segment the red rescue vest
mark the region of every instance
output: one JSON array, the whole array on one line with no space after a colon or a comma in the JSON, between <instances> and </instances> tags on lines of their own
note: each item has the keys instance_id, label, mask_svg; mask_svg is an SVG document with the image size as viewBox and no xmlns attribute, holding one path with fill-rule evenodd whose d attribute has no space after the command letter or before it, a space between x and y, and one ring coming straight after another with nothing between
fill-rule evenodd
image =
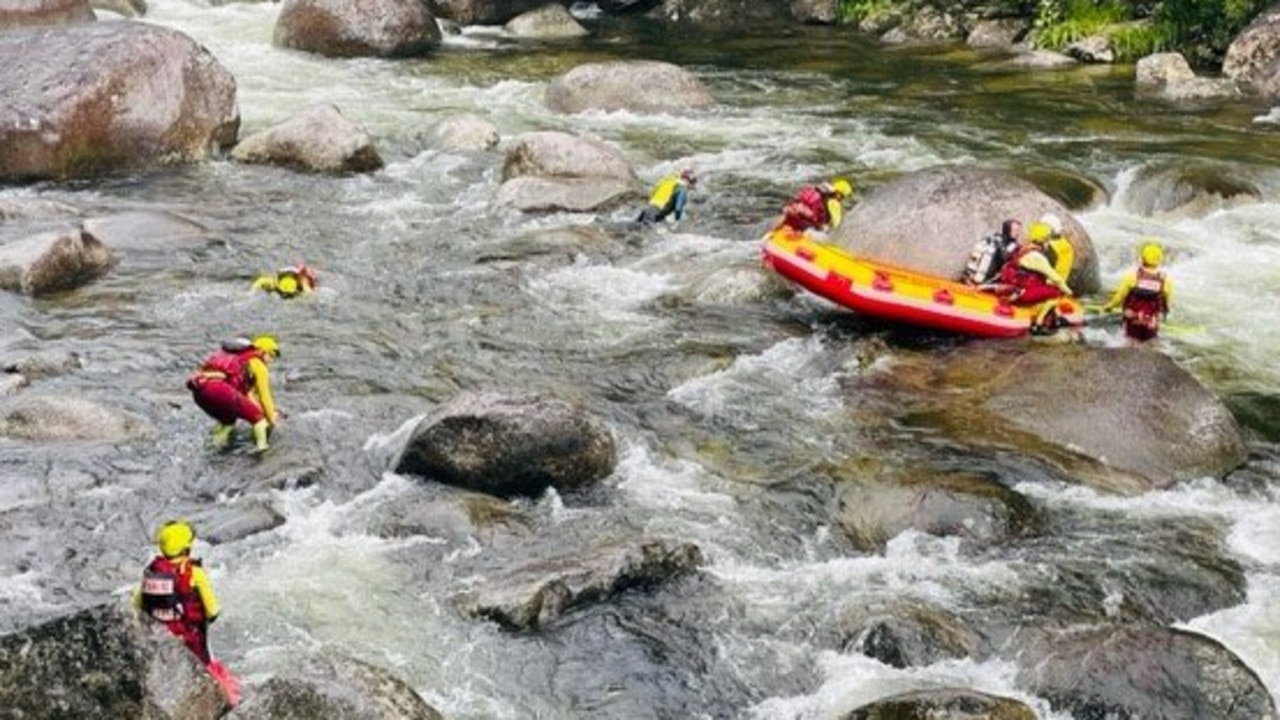
<instances>
[{"instance_id":1,"label":"red rescue vest","mask_svg":"<svg viewBox=\"0 0 1280 720\"><path fill-rule=\"evenodd\" d=\"M1138 267L1135 284L1126 297L1123 305L1124 309L1139 315L1155 315L1167 312L1166 299L1164 292L1165 276L1163 272L1156 270L1149 270L1144 267Z\"/></svg>"},{"instance_id":2,"label":"red rescue vest","mask_svg":"<svg viewBox=\"0 0 1280 720\"><path fill-rule=\"evenodd\" d=\"M204 623L206 618L203 605L192 584L192 566L199 566L199 561L194 559L181 565L163 556L156 556L144 571L142 586L142 608L151 617L162 622L197 627Z\"/></svg>"},{"instance_id":3,"label":"red rescue vest","mask_svg":"<svg viewBox=\"0 0 1280 720\"><path fill-rule=\"evenodd\" d=\"M255 348L250 348L244 351L234 352L220 350L206 359L192 379L197 382L202 378L206 381L221 374L223 380L240 392L248 392L250 388L251 376L248 370L248 365L251 359L263 357L263 353Z\"/></svg>"}]
</instances>

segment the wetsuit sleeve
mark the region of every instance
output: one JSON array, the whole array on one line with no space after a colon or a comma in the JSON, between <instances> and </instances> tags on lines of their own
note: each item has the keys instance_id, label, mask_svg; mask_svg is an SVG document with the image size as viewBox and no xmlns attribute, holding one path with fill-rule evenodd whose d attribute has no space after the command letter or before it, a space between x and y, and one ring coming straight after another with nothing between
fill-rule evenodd
<instances>
[{"instance_id":1,"label":"wetsuit sleeve","mask_svg":"<svg viewBox=\"0 0 1280 720\"><path fill-rule=\"evenodd\" d=\"M191 584L201 601L207 622L214 620L220 612L220 606L214 593L206 571L202 567L196 566L192 568Z\"/></svg>"},{"instance_id":2,"label":"wetsuit sleeve","mask_svg":"<svg viewBox=\"0 0 1280 720\"><path fill-rule=\"evenodd\" d=\"M1041 252L1029 252L1022 257L1018 264L1023 268L1041 274L1053 285L1065 293L1072 293L1065 281L1057 272Z\"/></svg>"},{"instance_id":3,"label":"wetsuit sleeve","mask_svg":"<svg viewBox=\"0 0 1280 720\"><path fill-rule=\"evenodd\" d=\"M251 289L256 290L271 291L275 291L275 277L267 275L263 275L256 278L252 284Z\"/></svg>"},{"instance_id":4,"label":"wetsuit sleeve","mask_svg":"<svg viewBox=\"0 0 1280 720\"><path fill-rule=\"evenodd\" d=\"M1103 312L1117 309L1123 304L1129 293L1136 285L1137 275L1136 271L1129 271L1122 279L1120 284L1109 300L1103 307Z\"/></svg>"},{"instance_id":5,"label":"wetsuit sleeve","mask_svg":"<svg viewBox=\"0 0 1280 720\"><path fill-rule=\"evenodd\" d=\"M253 393L261 406L268 421L274 425L277 419L277 415L270 389L269 371L266 364L260 358L254 357L249 360L248 366L253 378Z\"/></svg>"},{"instance_id":6,"label":"wetsuit sleeve","mask_svg":"<svg viewBox=\"0 0 1280 720\"><path fill-rule=\"evenodd\" d=\"M1166 274L1163 280L1163 286L1162 288L1164 304L1164 311L1166 315L1171 307L1172 291L1172 282L1168 275Z\"/></svg>"},{"instance_id":7,"label":"wetsuit sleeve","mask_svg":"<svg viewBox=\"0 0 1280 720\"><path fill-rule=\"evenodd\" d=\"M832 231L838 228L842 220L843 212L842 202L835 198L828 198L826 201L826 207L829 218L829 227Z\"/></svg>"},{"instance_id":8,"label":"wetsuit sleeve","mask_svg":"<svg viewBox=\"0 0 1280 720\"><path fill-rule=\"evenodd\" d=\"M1054 268L1058 275L1064 279L1069 277L1074 265L1074 257L1075 253L1074 248L1069 241L1063 239L1053 241L1053 248L1055 256Z\"/></svg>"}]
</instances>

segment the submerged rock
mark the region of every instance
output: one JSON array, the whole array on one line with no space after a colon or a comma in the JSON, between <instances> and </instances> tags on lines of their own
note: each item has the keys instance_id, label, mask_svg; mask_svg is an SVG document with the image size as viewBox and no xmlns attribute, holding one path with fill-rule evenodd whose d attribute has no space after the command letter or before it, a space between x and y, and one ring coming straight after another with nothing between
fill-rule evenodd
<instances>
[{"instance_id":1,"label":"submerged rock","mask_svg":"<svg viewBox=\"0 0 1280 720\"><path fill-rule=\"evenodd\" d=\"M1257 183L1238 168L1225 164L1194 163L1175 161L1145 165L1135 173L1127 189L1120 198L1123 205L1136 214L1147 216L1163 216L1175 218L1202 217L1220 210L1261 202L1264 196Z\"/></svg>"},{"instance_id":2,"label":"submerged rock","mask_svg":"<svg viewBox=\"0 0 1280 720\"><path fill-rule=\"evenodd\" d=\"M141 22L119 21L0 33L0 96L6 100L0 107L0 181L77 177L160 162L199 161L234 143L239 124L234 77L203 47L176 30Z\"/></svg>"},{"instance_id":3,"label":"submerged rock","mask_svg":"<svg viewBox=\"0 0 1280 720\"><path fill-rule=\"evenodd\" d=\"M49 26L91 22L97 19L89 0L0 0L0 31L33 26Z\"/></svg>"},{"instance_id":4,"label":"submerged rock","mask_svg":"<svg viewBox=\"0 0 1280 720\"><path fill-rule=\"evenodd\" d=\"M335 174L368 172L380 169L384 164L373 144L372 138L366 130L345 117L335 105L325 104L312 107L292 118L246 138L233 149L232 156L240 162L278 165L297 170Z\"/></svg>"},{"instance_id":5,"label":"submerged rock","mask_svg":"<svg viewBox=\"0 0 1280 720\"><path fill-rule=\"evenodd\" d=\"M610 111L627 110L646 113L673 113L709 108L715 103L707 86L691 72L671 63L645 60L629 60L579 65L553 81L546 90L546 101L549 108L560 113L576 113L592 110Z\"/></svg>"},{"instance_id":6,"label":"submerged rock","mask_svg":"<svg viewBox=\"0 0 1280 720\"><path fill-rule=\"evenodd\" d=\"M461 595L457 601L465 613L494 620L507 629L526 630L543 626L572 608L608 598L630 588L655 586L675 579L694 570L704 562L701 550L695 544L663 540L645 540L620 543L598 548L585 554L573 553L536 562L514 569Z\"/></svg>"},{"instance_id":7,"label":"submerged rock","mask_svg":"<svg viewBox=\"0 0 1280 720\"><path fill-rule=\"evenodd\" d=\"M845 720L926 720L947 718L955 720L1035 720L1038 716L1034 710L1020 701L963 688L943 688L912 691L880 699L860 707L842 718Z\"/></svg>"},{"instance_id":8,"label":"submerged rock","mask_svg":"<svg viewBox=\"0 0 1280 720\"><path fill-rule=\"evenodd\" d=\"M151 426L144 420L134 415L105 407L85 398L45 395L35 396L25 395L0 402L0 436L43 442L62 441L96 441L119 442L146 436L151 432Z\"/></svg>"},{"instance_id":9,"label":"submerged rock","mask_svg":"<svg viewBox=\"0 0 1280 720\"><path fill-rule=\"evenodd\" d=\"M39 234L21 240L0 245L0 288L35 296L45 295L77 288L102 276L115 265L117 259L111 248L101 243L91 235L77 228Z\"/></svg>"}]
</instances>

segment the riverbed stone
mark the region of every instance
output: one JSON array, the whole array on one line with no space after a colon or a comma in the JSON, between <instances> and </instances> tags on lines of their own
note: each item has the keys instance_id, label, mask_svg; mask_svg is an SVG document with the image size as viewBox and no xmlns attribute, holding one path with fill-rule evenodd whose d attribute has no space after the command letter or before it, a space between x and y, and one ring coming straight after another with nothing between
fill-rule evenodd
<instances>
[{"instance_id":1,"label":"riverbed stone","mask_svg":"<svg viewBox=\"0 0 1280 720\"><path fill-rule=\"evenodd\" d=\"M0 637L0 707L5 717L40 719L115 720L122 718L146 718L150 720L216 720L230 708L217 683L187 648L161 625L139 620L119 603L113 602L78 611L51 621Z\"/></svg>"},{"instance_id":2,"label":"riverbed stone","mask_svg":"<svg viewBox=\"0 0 1280 720\"><path fill-rule=\"evenodd\" d=\"M121 442L146 436L152 431L151 425L144 419L131 413L108 408L92 400L81 397L54 395L24 395L0 401L0 436L39 442L68 441L88 441Z\"/></svg>"},{"instance_id":3,"label":"riverbed stone","mask_svg":"<svg viewBox=\"0 0 1280 720\"><path fill-rule=\"evenodd\" d=\"M345 117L334 104L322 104L314 106L287 120L244 139L233 149L232 156L239 162L276 165L302 171L332 174L362 173L380 169L385 165L374 146L372 137L364 128Z\"/></svg>"},{"instance_id":4,"label":"riverbed stone","mask_svg":"<svg viewBox=\"0 0 1280 720\"><path fill-rule=\"evenodd\" d=\"M179 31L147 23L122 21L0 32L0 96L6 100L0 107L0 182L90 176L98 173L153 164L199 161L234 143L239 124L235 79L207 50Z\"/></svg>"},{"instance_id":5,"label":"riverbed stone","mask_svg":"<svg viewBox=\"0 0 1280 720\"><path fill-rule=\"evenodd\" d=\"M1096 252L1087 232L1063 204L1012 172L967 166L941 166L905 174L870 193L849 211L840 227L833 234L833 241L853 253L934 276L948 278L960 278L975 241L997 230L1005 219L1016 218L1028 225L1049 211L1063 219L1064 234L1075 250L1075 265L1067 282L1078 295L1096 292L1100 287Z\"/></svg>"},{"instance_id":6,"label":"riverbed stone","mask_svg":"<svg viewBox=\"0 0 1280 720\"><path fill-rule=\"evenodd\" d=\"M20 374L28 379L40 379L65 375L81 369L84 365L82 356L79 352L60 349L46 349L32 352L18 353L7 353L0 358L0 372Z\"/></svg>"},{"instance_id":7,"label":"riverbed stone","mask_svg":"<svg viewBox=\"0 0 1280 720\"><path fill-rule=\"evenodd\" d=\"M611 473L618 462L616 441L607 426L582 408L555 398L482 392L461 395L444 408L420 421L392 466L395 472L421 476L425 479L505 497L537 497L550 487L562 492L589 487Z\"/></svg>"},{"instance_id":8,"label":"riverbed stone","mask_svg":"<svg viewBox=\"0 0 1280 720\"><path fill-rule=\"evenodd\" d=\"M490 578L457 597L456 602L466 615L490 619L511 630L538 629L576 607L604 600L631 588L658 586L692 572L705 562L702 551L695 544L664 539L647 539L617 542L583 552L575 552L536 561Z\"/></svg>"},{"instance_id":9,"label":"riverbed stone","mask_svg":"<svg viewBox=\"0 0 1280 720\"><path fill-rule=\"evenodd\" d=\"M973 543L987 544L1022 537L1036 528L1035 512L1026 498L990 478L977 474L920 471L902 471L895 475L864 480L846 480L839 485L835 522L858 550L869 552L881 551L890 539L909 529L940 536L957 536Z\"/></svg>"},{"instance_id":10,"label":"riverbed stone","mask_svg":"<svg viewBox=\"0 0 1280 720\"><path fill-rule=\"evenodd\" d=\"M1168 356L1145 348L1110 348L1079 345L1045 345L1029 342L1022 344L970 344L945 353L900 358L892 372L868 375L869 389L884 383L919 399L911 406L909 422L937 429L957 439L984 447L1009 448L1059 469L1064 477L1108 492L1136 494L1199 478L1221 478L1245 461L1247 453L1243 433L1223 402ZM849 392L861 393L860 382L851 384Z\"/></svg>"},{"instance_id":11,"label":"riverbed stone","mask_svg":"<svg viewBox=\"0 0 1280 720\"><path fill-rule=\"evenodd\" d=\"M375 57L396 58L426 55L440 44L441 34L434 17L422 0L284 0L273 34L273 44L280 47L310 52L331 57Z\"/></svg>"},{"instance_id":12,"label":"riverbed stone","mask_svg":"<svg viewBox=\"0 0 1280 720\"><path fill-rule=\"evenodd\" d=\"M552 3L522 14L507 22L504 28L506 32L515 37L529 39L560 39L581 37L589 34L589 31L576 20L563 5Z\"/></svg>"},{"instance_id":13,"label":"riverbed stone","mask_svg":"<svg viewBox=\"0 0 1280 720\"><path fill-rule=\"evenodd\" d=\"M145 16L148 9L147 0L91 0L90 4L96 10L114 13L124 18L135 18Z\"/></svg>"},{"instance_id":14,"label":"riverbed stone","mask_svg":"<svg viewBox=\"0 0 1280 720\"><path fill-rule=\"evenodd\" d=\"M1119 717L1258 718L1264 720L1277 718L1273 698L1254 670L1218 641L1191 631L1138 623L1088 625L1061 629L1029 628L1012 640L1005 654L1015 659L1019 667L1017 686L1049 700L1055 711L1069 713L1074 717Z\"/></svg>"},{"instance_id":15,"label":"riverbed stone","mask_svg":"<svg viewBox=\"0 0 1280 720\"><path fill-rule=\"evenodd\" d=\"M36 296L47 295L80 287L106 274L118 262L115 252L78 228L43 233L0 245L0 289Z\"/></svg>"},{"instance_id":16,"label":"riverbed stone","mask_svg":"<svg viewBox=\"0 0 1280 720\"><path fill-rule=\"evenodd\" d=\"M981 48L996 48L1011 49L1026 33L1028 29L1026 21L1018 18L992 18L980 20L974 23L966 38L966 44L972 47Z\"/></svg>"},{"instance_id":17,"label":"riverbed stone","mask_svg":"<svg viewBox=\"0 0 1280 720\"><path fill-rule=\"evenodd\" d=\"M1261 13L1231 42L1224 56L1221 71L1224 77L1238 81L1254 91L1268 98L1280 98L1280 4L1273 4Z\"/></svg>"},{"instance_id":18,"label":"riverbed stone","mask_svg":"<svg viewBox=\"0 0 1280 720\"><path fill-rule=\"evenodd\" d=\"M1259 181L1234 165L1173 160L1147 164L1135 172L1122 198L1125 207L1136 214L1147 216L1178 219L1203 217L1218 211L1261 202L1264 197Z\"/></svg>"},{"instance_id":19,"label":"riverbed stone","mask_svg":"<svg viewBox=\"0 0 1280 720\"><path fill-rule=\"evenodd\" d=\"M1040 716L1030 707L1016 699L994 695L967 688L931 688L900 693L866 704L843 716L843 720L925 720L935 718L949 718L955 720L1035 720Z\"/></svg>"},{"instance_id":20,"label":"riverbed stone","mask_svg":"<svg viewBox=\"0 0 1280 720\"><path fill-rule=\"evenodd\" d=\"M663 0L658 14L669 21L700 26L711 29L744 26L770 26L790 19L788 4L785 0Z\"/></svg>"},{"instance_id":21,"label":"riverbed stone","mask_svg":"<svg viewBox=\"0 0 1280 720\"><path fill-rule=\"evenodd\" d=\"M409 684L386 669L340 654L324 652L297 663L289 670L245 691L244 701L226 716L227 720L300 720L304 718L341 718L377 720L443 720L443 716L416 693Z\"/></svg>"},{"instance_id":22,"label":"riverbed stone","mask_svg":"<svg viewBox=\"0 0 1280 720\"><path fill-rule=\"evenodd\" d=\"M84 220L82 227L85 234L127 259L133 254L150 253L166 253L178 249L192 250L206 246L216 239L214 233L204 225L174 212L162 210L148 210L144 209L88 218Z\"/></svg>"},{"instance_id":23,"label":"riverbed stone","mask_svg":"<svg viewBox=\"0 0 1280 720\"><path fill-rule=\"evenodd\" d=\"M623 60L582 64L553 80L544 92L548 108L561 113L578 113L590 110L605 111L627 110L640 113L681 113L706 109L714 105L714 100L707 86L693 73L677 65L653 60Z\"/></svg>"},{"instance_id":24,"label":"riverbed stone","mask_svg":"<svg viewBox=\"0 0 1280 720\"><path fill-rule=\"evenodd\" d=\"M573 178L610 178L627 181L636 180L634 172L622 152L614 146L600 140L559 131L535 131L516 136L507 152L502 170L502 179L506 181L516 177L528 175L546 177Z\"/></svg>"},{"instance_id":25,"label":"riverbed stone","mask_svg":"<svg viewBox=\"0 0 1280 720\"><path fill-rule=\"evenodd\" d=\"M489 150L497 146L501 139L496 125L486 119L474 114L464 114L443 119L431 127L429 134L433 146L440 150L455 152L475 152Z\"/></svg>"},{"instance_id":26,"label":"riverbed stone","mask_svg":"<svg viewBox=\"0 0 1280 720\"><path fill-rule=\"evenodd\" d=\"M510 179L501 185L494 199L495 205L511 207L526 212L550 212L554 211L583 212L605 209L639 197L639 192L634 183L612 178L570 178L522 176Z\"/></svg>"},{"instance_id":27,"label":"riverbed stone","mask_svg":"<svg viewBox=\"0 0 1280 720\"><path fill-rule=\"evenodd\" d=\"M97 18L88 0L0 0L0 32L23 27L63 25L96 21Z\"/></svg>"},{"instance_id":28,"label":"riverbed stone","mask_svg":"<svg viewBox=\"0 0 1280 720\"><path fill-rule=\"evenodd\" d=\"M548 0L425 0L434 15L461 25L502 25L520 14L534 10L546 4Z\"/></svg>"},{"instance_id":29,"label":"riverbed stone","mask_svg":"<svg viewBox=\"0 0 1280 720\"><path fill-rule=\"evenodd\" d=\"M979 655L982 639L978 633L966 626L963 620L935 605L906 598L894 598L889 600L859 603L841 618L839 628L845 639L843 646L844 651L855 651L895 668L922 667L946 660L956 660Z\"/></svg>"},{"instance_id":30,"label":"riverbed stone","mask_svg":"<svg viewBox=\"0 0 1280 720\"><path fill-rule=\"evenodd\" d=\"M789 5L792 18L801 23L821 25L833 25L839 20L839 0L792 0Z\"/></svg>"}]
</instances>

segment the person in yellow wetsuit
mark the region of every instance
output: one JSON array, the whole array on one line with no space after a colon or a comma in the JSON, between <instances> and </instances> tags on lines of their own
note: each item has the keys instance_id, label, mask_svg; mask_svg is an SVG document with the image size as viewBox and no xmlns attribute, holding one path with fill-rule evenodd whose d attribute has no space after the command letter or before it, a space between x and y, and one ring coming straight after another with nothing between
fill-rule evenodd
<instances>
[{"instance_id":1,"label":"person in yellow wetsuit","mask_svg":"<svg viewBox=\"0 0 1280 720\"><path fill-rule=\"evenodd\" d=\"M268 364L278 358L280 353L278 342L271 335L261 335L251 340L240 338L223 343L219 351L208 357L188 379L187 386L192 392L195 403L217 422L212 434L215 447L225 447L229 442L237 421L242 419L251 424L257 451L268 450L268 431L279 423L279 415L271 393Z\"/></svg>"},{"instance_id":2,"label":"person in yellow wetsuit","mask_svg":"<svg viewBox=\"0 0 1280 720\"><path fill-rule=\"evenodd\" d=\"M315 271L303 263L299 265L283 268L272 274L261 275L254 279L251 289L275 293L281 297L287 299L309 293L314 290L318 283Z\"/></svg>"},{"instance_id":3,"label":"person in yellow wetsuit","mask_svg":"<svg viewBox=\"0 0 1280 720\"><path fill-rule=\"evenodd\" d=\"M1158 335L1160 323L1169 312L1172 289L1172 282L1160 267L1164 258L1163 248L1153 239L1145 239L1139 251L1139 264L1122 278L1121 283L1110 299L1102 308L1103 312L1111 312L1122 308L1125 337L1135 343L1143 343L1153 339Z\"/></svg>"},{"instance_id":4,"label":"person in yellow wetsuit","mask_svg":"<svg viewBox=\"0 0 1280 720\"><path fill-rule=\"evenodd\" d=\"M208 646L208 627L219 617L220 607L208 577L199 560L191 557L196 532L188 522L177 520L165 523L157 532L156 542L159 553L149 563L144 571L142 582L133 595L134 605L152 619L165 624L169 631L181 640L204 665L208 666L212 660Z\"/></svg>"},{"instance_id":5,"label":"person in yellow wetsuit","mask_svg":"<svg viewBox=\"0 0 1280 720\"><path fill-rule=\"evenodd\" d=\"M641 224L648 225L663 221L670 215L678 222L682 219L691 191L696 187L698 180L692 169L684 169L677 175L672 175L662 178L656 185L651 194L648 203L635 220Z\"/></svg>"},{"instance_id":6,"label":"person in yellow wetsuit","mask_svg":"<svg viewBox=\"0 0 1280 720\"><path fill-rule=\"evenodd\" d=\"M1074 265L1074 248L1070 242L1065 236L1061 219L1055 213L1045 213L1039 220L1050 228L1050 236L1044 247L1044 252L1057 273L1065 280L1069 278Z\"/></svg>"}]
</instances>

